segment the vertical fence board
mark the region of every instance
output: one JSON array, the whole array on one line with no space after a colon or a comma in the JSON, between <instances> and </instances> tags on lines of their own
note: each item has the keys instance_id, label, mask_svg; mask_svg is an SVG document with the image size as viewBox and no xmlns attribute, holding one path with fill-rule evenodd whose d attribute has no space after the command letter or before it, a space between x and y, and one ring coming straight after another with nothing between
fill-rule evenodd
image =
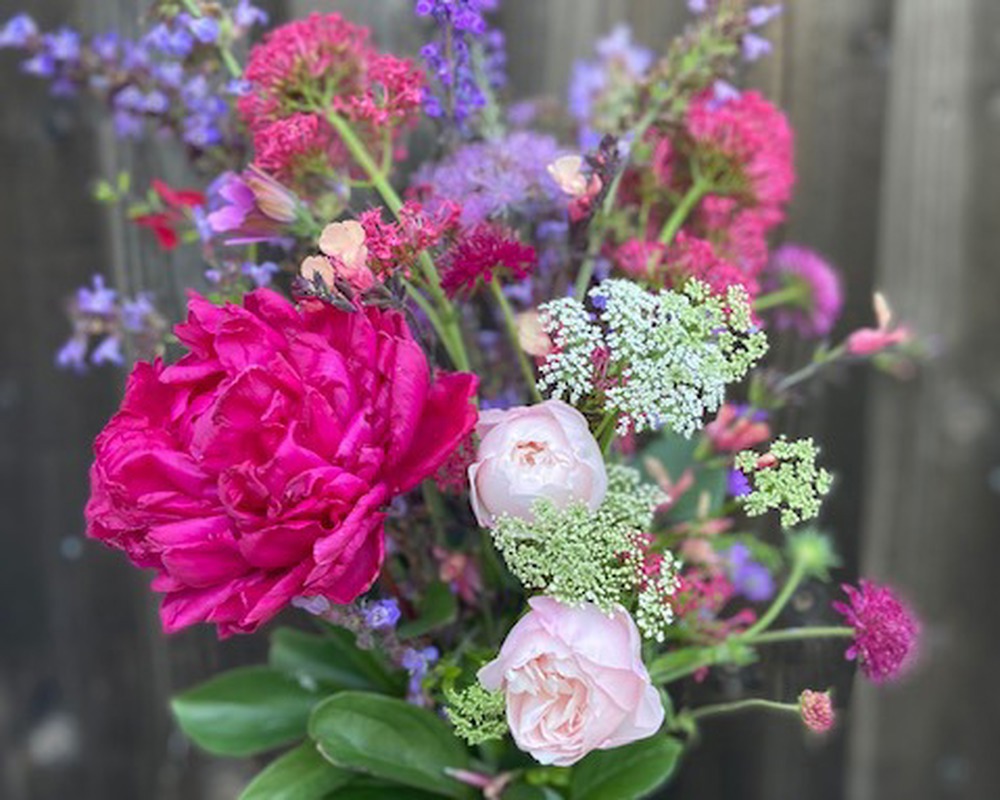
<instances>
[{"instance_id":1,"label":"vertical fence board","mask_svg":"<svg viewBox=\"0 0 1000 800\"><path fill-rule=\"evenodd\" d=\"M994 726L999 709L994 676L1000 654L995 633L995 568L1000 552L995 526L1000 504L987 476L1000 460L997 438L1000 402L1000 336L995 301L1000 294L996 213L1000 182L998 178L996 101L989 102L997 77L998 8L989 0L907 0L898 3L882 214L880 280L903 317L938 337L941 354L912 386L880 384L875 392L869 453L869 482L863 539L866 570L908 589L926 619L926 644L922 668L910 683L881 693L859 684L851 739L852 769L851 798L995 798L1000 781Z\"/></svg>"}]
</instances>

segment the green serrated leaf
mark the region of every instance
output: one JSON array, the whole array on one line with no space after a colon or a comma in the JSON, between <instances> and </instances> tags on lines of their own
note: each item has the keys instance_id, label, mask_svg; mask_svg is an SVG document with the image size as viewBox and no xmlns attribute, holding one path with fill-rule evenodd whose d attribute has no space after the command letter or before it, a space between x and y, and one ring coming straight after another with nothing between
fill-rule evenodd
<instances>
[{"instance_id":1,"label":"green serrated leaf","mask_svg":"<svg viewBox=\"0 0 1000 800\"><path fill-rule=\"evenodd\" d=\"M468 752L451 731L445 722L430 711L394 698L363 692L344 692L324 700L314 711L309 722L309 735L318 745L321 753L336 766L369 774L377 778L455 798L472 798L475 794L471 788L449 777L445 771L450 768L468 768Z\"/></svg>"},{"instance_id":2,"label":"green serrated leaf","mask_svg":"<svg viewBox=\"0 0 1000 800\"><path fill-rule=\"evenodd\" d=\"M413 638L424 634L453 622L457 616L458 606L455 596L447 585L442 582L435 582L429 586L425 594L418 618L399 626L397 633L400 639Z\"/></svg>"},{"instance_id":3,"label":"green serrated leaf","mask_svg":"<svg viewBox=\"0 0 1000 800\"><path fill-rule=\"evenodd\" d=\"M647 796L665 783L673 774L684 748L683 744L674 738L662 734L614 750L595 751L582 760L573 770L570 791L571 800L634 800Z\"/></svg>"},{"instance_id":4,"label":"green serrated leaf","mask_svg":"<svg viewBox=\"0 0 1000 800\"><path fill-rule=\"evenodd\" d=\"M279 628L272 634L269 655L269 664L273 667L295 676L310 679L329 689L347 689L370 690L394 693L402 690L402 682L393 677L375 654L358 648L355 643L354 635L344 629L331 626L325 634L316 635L288 628Z\"/></svg>"},{"instance_id":5,"label":"green serrated leaf","mask_svg":"<svg viewBox=\"0 0 1000 800\"><path fill-rule=\"evenodd\" d=\"M170 704L182 730L197 744L210 752L221 755L244 756L264 752L300 739L305 735L309 715L319 696L288 675L266 667L247 667L226 672L175 697Z\"/></svg>"},{"instance_id":6,"label":"green serrated leaf","mask_svg":"<svg viewBox=\"0 0 1000 800\"><path fill-rule=\"evenodd\" d=\"M352 773L335 767L320 755L313 742L307 741L274 761L255 777L240 796L239 800L324 800L330 793L348 784L355 777Z\"/></svg>"}]
</instances>

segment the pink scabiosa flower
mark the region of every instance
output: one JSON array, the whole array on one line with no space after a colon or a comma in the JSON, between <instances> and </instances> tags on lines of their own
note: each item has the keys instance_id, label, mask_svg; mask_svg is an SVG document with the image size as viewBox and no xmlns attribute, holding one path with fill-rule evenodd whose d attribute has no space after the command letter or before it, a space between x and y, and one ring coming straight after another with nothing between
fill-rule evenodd
<instances>
[{"instance_id":1,"label":"pink scabiosa flower","mask_svg":"<svg viewBox=\"0 0 1000 800\"><path fill-rule=\"evenodd\" d=\"M772 226L784 219L784 206L789 201L794 183L793 132L785 114L756 91L746 91L724 103L719 103L709 90L695 98L688 110L685 127L692 141L695 158L709 168L702 173L712 174L724 168L727 180L735 176L738 190L767 225Z\"/></svg>"},{"instance_id":2,"label":"pink scabiosa flower","mask_svg":"<svg viewBox=\"0 0 1000 800\"><path fill-rule=\"evenodd\" d=\"M481 223L460 236L445 258L442 267L442 287L450 298L462 292L473 292L482 281L490 282L495 271L502 270L514 280L521 280L527 276L537 263L537 255L534 248L521 242L513 231L495 223Z\"/></svg>"},{"instance_id":3,"label":"pink scabiosa flower","mask_svg":"<svg viewBox=\"0 0 1000 800\"><path fill-rule=\"evenodd\" d=\"M227 244L242 244L281 240L288 227L298 219L301 207L296 195L276 180L258 168L250 165L243 173L224 173L213 185L214 191L212 201L215 209L207 215L208 226L214 233L223 234Z\"/></svg>"},{"instance_id":4,"label":"pink scabiosa flower","mask_svg":"<svg viewBox=\"0 0 1000 800\"><path fill-rule=\"evenodd\" d=\"M508 724L516 744L543 765L570 766L594 750L615 748L654 735L663 724L664 710L641 657L641 641L638 628L626 610L618 605L610 616L591 603L580 607L567 606L550 597L535 597L529 600L530 610L510 631L497 658L482 668L477 675L483 688L505 693Z\"/></svg>"},{"instance_id":5,"label":"pink scabiosa flower","mask_svg":"<svg viewBox=\"0 0 1000 800\"><path fill-rule=\"evenodd\" d=\"M832 697L830 691L820 692L806 689L799 695L799 708L802 720L809 729L818 733L825 733L832 729L836 720L832 702Z\"/></svg>"},{"instance_id":6,"label":"pink scabiosa flower","mask_svg":"<svg viewBox=\"0 0 1000 800\"><path fill-rule=\"evenodd\" d=\"M263 288L246 295L243 306L217 306L192 293L187 321L174 331L189 353L172 365L138 363L131 374L121 408L97 439L86 518L88 535L125 552L135 565L156 571L153 589L164 594L160 619L169 633L199 622L215 623L221 636L254 630L297 597L322 597L333 603L349 603L370 587L380 571L384 550L383 509L394 496L405 492L436 471L475 425L475 376L463 373L434 374L400 313L368 306L346 311L312 297L296 305Z\"/></svg>"},{"instance_id":7,"label":"pink scabiosa flower","mask_svg":"<svg viewBox=\"0 0 1000 800\"><path fill-rule=\"evenodd\" d=\"M862 579L858 587L842 586L849 602L837 602L832 605L854 630L854 644L846 651L846 658L857 661L863 673L875 683L880 684L899 677L914 662L920 630L919 622L911 610L890 588Z\"/></svg>"},{"instance_id":8,"label":"pink scabiosa flower","mask_svg":"<svg viewBox=\"0 0 1000 800\"><path fill-rule=\"evenodd\" d=\"M377 52L369 43L369 30L344 20L339 14L314 14L275 29L251 51L243 78L250 90L239 99L238 111L253 135L259 165L279 177L289 180L305 172L309 158L322 157L328 169L345 170L353 167L349 153L324 115L337 112L354 127L356 133L377 159L386 147L395 148L399 132L417 120L425 79L413 62Z\"/></svg>"},{"instance_id":9,"label":"pink scabiosa flower","mask_svg":"<svg viewBox=\"0 0 1000 800\"><path fill-rule=\"evenodd\" d=\"M796 294L794 302L777 308L774 315L775 326L781 330L794 329L804 337L819 338L829 334L838 320L843 304L843 299L839 276L832 266L814 251L796 244L786 244L775 251L768 266L767 277L771 292L781 292L788 290Z\"/></svg>"}]
</instances>

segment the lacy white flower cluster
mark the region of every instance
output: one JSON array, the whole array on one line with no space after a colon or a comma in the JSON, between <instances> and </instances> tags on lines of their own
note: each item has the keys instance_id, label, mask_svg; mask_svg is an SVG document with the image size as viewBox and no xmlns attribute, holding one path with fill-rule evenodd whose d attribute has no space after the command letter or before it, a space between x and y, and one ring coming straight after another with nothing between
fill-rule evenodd
<instances>
[{"instance_id":1,"label":"lacy white flower cluster","mask_svg":"<svg viewBox=\"0 0 1000 800\"><path fill-rule=\"evenodd\" d=\"M575 503L560 511L546 499L536 502L532 521L503 515L491 532L497 547L511 571L527 589L538 590L569 605L592 603L609 613L619 604L630 606L632 598L637 601L636 622L646 637L662 641L666 627L674 620L670 599L677 589L676 565L670 552L650 558L647 533L652 523L654 510L665 498L658 488L642 482L637 470L622 466L608 468L609 487L604 500L595 513L582 503Z\"/></svg>"},{"instance_id":2,"label":"lacy white flower cluster","mask_svg":"<svg viewBox=\"0 0 1000 800\"><path fill-rule=\"evenodd\" d=\"M740 498L748 516L759 516L772 509L780 510L782 527L789 528L818 515L823 497L829 492L834 478L829 472L816 464L819 451L811 437L793 442L781 437L773 443L769 452L763 456L753 451L743 451L736 456L735 467L752 477L752 492Z\"/></svg>"},{"instance_id":3,"label":"lacy white flower cluster","mask_svg":"<svg viewBox=\"0 0 1000 800\"><path fill-rule=\"evenodd\" d=\"M742 379L767 350L767 338L753 323L749 299L741 286L730 287L725 297L717 296L705 284L692 279L679 291L663 290L653 293L628 280L606 280L588 293L594 311L592 315L582 303L567 297L541 306L541 321L554 346L541 367L540 386L552 395L578 405L582 398L593 395L601 399L605 408L617 416L616 430L621 434L666 428L688 437L702 426L703 416L720 408L728 384Z\"/></svg>"}]
</instances>

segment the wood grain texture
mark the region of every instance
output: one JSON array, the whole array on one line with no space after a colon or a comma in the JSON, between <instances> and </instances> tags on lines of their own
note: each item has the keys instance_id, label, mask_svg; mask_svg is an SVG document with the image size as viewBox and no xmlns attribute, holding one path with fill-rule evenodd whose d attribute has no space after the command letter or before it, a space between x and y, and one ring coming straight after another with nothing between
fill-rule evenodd
<instances>
[{"instance_id":1,"label":"wood grain texture","mask_svg":"<svg viewBox=\"0 0 1000 800\"><path fill-rule=\"evenodd\" d=\"M898 4L882 208L879 280L903 318L938 337L939 355L910 386L879 382L873 394L867 508L861 537L865 570L895 583L914 599L927 624L922 667L909 683L884 693L859 684L851 735L851 798L876 800L997 797L1000 790L1000 770L993 727L1000 708L995 682L1000 653L997 636L995 567L1000 551L996 530L1000 501L996 489L1000 420L1000 332L996 307L1000 284L997 214L1000 185L996 80L1000 72L998 7L988 0L909 0Z\"/></svg>"}]
</instances>

